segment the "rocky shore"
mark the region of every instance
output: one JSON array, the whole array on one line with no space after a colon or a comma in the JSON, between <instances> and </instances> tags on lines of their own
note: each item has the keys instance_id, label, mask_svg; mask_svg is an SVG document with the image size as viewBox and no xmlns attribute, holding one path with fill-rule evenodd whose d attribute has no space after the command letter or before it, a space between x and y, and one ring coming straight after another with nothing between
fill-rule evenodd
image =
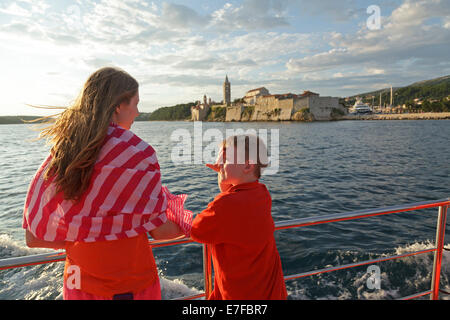
<instances>
[{"instance_id":1,"label":"rocky shore","mask_svg":"<svg viewBox=\"0 0 450 320\"><path fill-rule=\"evenodd\" d=\"M382 114L360 115L345 115L338 120L433 120L446 119L450 119L450 112L443 112L439 113L414 113L392 114Z\"/></svg>"}]
</instances>

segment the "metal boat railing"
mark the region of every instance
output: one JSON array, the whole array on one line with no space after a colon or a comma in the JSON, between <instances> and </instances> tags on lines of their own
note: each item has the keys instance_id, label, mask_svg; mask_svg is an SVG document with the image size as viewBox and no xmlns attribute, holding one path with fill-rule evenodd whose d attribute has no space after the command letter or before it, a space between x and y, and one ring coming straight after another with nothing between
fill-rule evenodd
<instances>
[{"instance_id":1,"label":"metal boat railing","mask_svg":"<svg viewBox=\"0 0 450 320\"><path fill-rule=\"evenodd\" d=\"M434 259L431 285L429 290L411 295L400 299L407 300L416 298L430 294L430 299L435 300L439 298L439 290L444 244L447 210L450 205L450 198L445 199L379 208L318 216L283 221L275 223L275 229L279 230L309 226L364 218L395 213L419 210L430 208L439 208L438 213L436 229L435 247L428 249L397 255L362 261L354 263L319 269L292 275L288 275L284 277L285 281L351 268L366 265L422 254L434 252ZM64 261L66 256L64 252L59 251L54 253L46 253L21 257L17 257L0 260L0 270L3 270L60 261ZM181 299L196 299L209 296L212 291L212 272L211 251L208 244L203 244L203 255L204 293L178 298ZM189 238L160 241L150 241L151 246L155 248L194 242Z\"/></svg>"}]
</instances>

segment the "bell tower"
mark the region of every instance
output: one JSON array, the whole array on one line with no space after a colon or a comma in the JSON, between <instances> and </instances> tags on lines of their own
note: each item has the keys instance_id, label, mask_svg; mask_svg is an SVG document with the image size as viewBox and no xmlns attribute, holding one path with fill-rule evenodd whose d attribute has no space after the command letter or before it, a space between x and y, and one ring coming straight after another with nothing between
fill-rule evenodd
<instances>
[{"instance_id":1,"label":"bell tower","mask_svg":"<svg viewBox=\"0 0 450 320\"><path fill-rule=\"evenodd\" d=\"M229 81L227 76L226 75L225 81L223 85L223 101L224 105L230 105L231 103L231 85Z\"/></svg>"}]
</instances>

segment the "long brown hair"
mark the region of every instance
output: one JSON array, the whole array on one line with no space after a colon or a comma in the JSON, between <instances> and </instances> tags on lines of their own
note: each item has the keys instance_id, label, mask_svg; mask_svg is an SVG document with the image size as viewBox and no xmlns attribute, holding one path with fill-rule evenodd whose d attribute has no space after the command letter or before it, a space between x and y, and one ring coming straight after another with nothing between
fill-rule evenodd
<instances>
[{"instance_id":1,"label":"long brown hair","mask_svg":"<svg viewBox=\"0 0 450 320\"><path fill-rule=\"evenodd\" d=\"M41 131L40 138L47 138L50 143L52 158L43 176L46 180L53 177L58 192L63 191L65 199L79 200L89 186L94 166L107 134L108 127L111 122L115 110L122 102L129 103L131 98L138 92L138 82L126 72L120 69L110 67L106 67L98 70L89 77L74 104L63 111L52 124Z\"/></svg>"}]
</instances>

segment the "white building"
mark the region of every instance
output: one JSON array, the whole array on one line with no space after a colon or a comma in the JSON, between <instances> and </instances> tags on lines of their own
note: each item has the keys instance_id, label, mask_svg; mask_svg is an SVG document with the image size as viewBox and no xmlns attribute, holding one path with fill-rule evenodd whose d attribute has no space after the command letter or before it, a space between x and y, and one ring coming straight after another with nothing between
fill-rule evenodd
<instances>
[{"instance_id":1,"label":"white building","mask_svg":"<svg viewBox=\"0 0 450 320\"><path fill-rule=\"evenodd\" d=\"M253 89L247 92L245 96L243 98L246 104L253 105L255 105L257 97L261 96L268 95L270 94L268 90L264 87L260 87L260 88Z\"/></svg>"}]
</instances>

